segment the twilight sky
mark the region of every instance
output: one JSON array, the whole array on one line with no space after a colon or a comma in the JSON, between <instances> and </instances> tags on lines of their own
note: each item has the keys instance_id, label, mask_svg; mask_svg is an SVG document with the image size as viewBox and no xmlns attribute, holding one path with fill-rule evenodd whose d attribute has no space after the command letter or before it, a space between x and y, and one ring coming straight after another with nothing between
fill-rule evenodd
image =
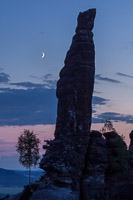
<instances>
[{"instance_id":1,"label":"twilight sky","mask_svg":"<svg viewBox=\"0 0 133 200\"><path fill-rule=\"evenodd\" d=\"M18 156L14 147L18 137L25 127L29 127L38 134L42 141L46 138L52 137L54 130L56 118L56 110L57 100L55 94L56 83L60 69L63 67L65 57L70 45L76 27L78 13L91 8L96 8L97 12L94 30L94 38L96 53L96 63L95 90L93 100L93 128L101 129L101 122L105 119L114 120L114 124L118 131L123 134L128 138L128 134L133 128L133 106L132 108L133 97L133 28L132 24L133 20L133 1L131 0L79 0L55 0L25 0L21 1L15 0L1 0L0 5L0 95L0 167L11 168L21 168L18 162ZM41 60L42 52L45 52L45 57ZM11 157L14 162L11 164Z\"/></svg>"}]
</instances>

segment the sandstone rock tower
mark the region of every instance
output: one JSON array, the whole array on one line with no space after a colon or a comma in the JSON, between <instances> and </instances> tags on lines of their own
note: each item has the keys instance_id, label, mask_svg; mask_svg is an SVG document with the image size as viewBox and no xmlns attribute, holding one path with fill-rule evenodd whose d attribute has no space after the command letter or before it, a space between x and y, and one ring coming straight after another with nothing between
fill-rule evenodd
<instances>
[{"instance_id":1,"label":"sandstone rock tower","mask_svg":"<svg viewBox=\"0 0 133 200\"><path fill-rule=\"evenodd\" d=\"M90 127L91 123L92 105L91 107L92 100L92 96L94 83L95 63L95 54L92 29L93 29L96 11L95 9L91 9L87 11L79 14L78 19L78 24L76 29L76 33L73 38L71 46L67 53L65 61L65 65L60 73L60 78L57 84L58 111L55 135L55 138L63 137L69 135L89 135Z\"/></svg>"},{"instance_id":2,"label":"sandstone rock tower","mask_svg":"<svg viewBox=\"0 0 133 200\"><path fill-rule=\"evenodd\" d=\"M126 144L116 132L114 131L104 133L105 139L99 131L90 131L92 108L92 96L94 83L95 65L95 54L92 29L94 25L94 21L96 13L96 9L91 9L79 14L78 19L78 24L76 30L76 34L74 35L70 49L67 54L65 61L65 65L60 72L60 78L57 84L57 93L58 103L57 118L55 134L55 139L50 142L47 150L41 161L40 167L46 171L41 181L26 187L23 192L13 197L9 198L9 200L78 200L128 200L133 200L133 130L130 134L131 141L128 151Z\"/></svg>"},{"instance_id":3,"label":"sandstone rock tower","mask_svg":"<svg viewBox=\"0 0 133 200\"><path fill-rule=\"evenodd\" d=\"M91 123L92 107L92 97L94 84L95 64L95 52L93 40L93 35L92 30L94 25L94 21L96 13L96 9L91 9L79 14L78 19L78 24L76 29L76 33L73 38L71 46L67 53L65 61L65 65L62 69L60 73L60 78L57 84L57 93L58 103L57 118L55 134L55 139L51 141L49 146L45 154L42 159L40 164L40 168L44 169L46 173L45 174L42 182L39 184L32 185L32 189L35 192L32 194L27 192L28 188L25 189L19 200L24 199L37 200L35 199L44 200L54 200L52 199L61 200L79 200L80 198L81 180L83 173L87 149L89 143L90 127ZM27 193L28 193L29 197L26 197Z\"/></svg>"},{"instance_id":4,"label":"sandstone rock tower","mask_svg":"<svg viewBox=\"0 0 133 200\"><path fill-rule=\"evenodd\" d=\"M88 144L90 132L91 119L92 111L92 97L94 84L95 64L95 52L93 40L93 35L92 30L94 25L94 21L96 13L96 9L91 9L79 14L78 19L78 24L76 29L76 33L73 38L71 46L67 53L65 61L65 65L62 69L60 73L60 78L57 84L57 93L58 103L57 118L55 134L55 138L50 144L50 146L43 158L39 166L46 171L45 181L47 176L51 184L55 186L69 188L70 191L80 191L80 182L84 166L86 152ZM67 196L66 199L70 199Z\"/></svg>"}]
</instances>

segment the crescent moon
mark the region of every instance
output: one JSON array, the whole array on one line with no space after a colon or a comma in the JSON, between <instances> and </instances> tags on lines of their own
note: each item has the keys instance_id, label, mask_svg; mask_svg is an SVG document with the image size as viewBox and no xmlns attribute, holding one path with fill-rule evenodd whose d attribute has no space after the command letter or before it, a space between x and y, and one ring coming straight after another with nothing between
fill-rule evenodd
<instances>
[{"instance_id":1,"label":"crescent moon","mask_svg":"<svg viewBox=\"0 0 133 200\"><path fill-rule=\"evenodd\" d=\"M44 58L45 57L45 53L43 51L42 54L41 58Z\"/></svg>"}]
</instances>

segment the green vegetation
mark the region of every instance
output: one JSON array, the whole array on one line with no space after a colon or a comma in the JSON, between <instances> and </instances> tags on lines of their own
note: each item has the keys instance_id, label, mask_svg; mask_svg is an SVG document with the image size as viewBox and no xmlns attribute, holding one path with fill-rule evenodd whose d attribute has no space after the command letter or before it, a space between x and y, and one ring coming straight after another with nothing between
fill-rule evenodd
<instances>
[{"instance_id":1,"label":"green vegetation","mask_svg":"<svg viewBox=\"0 0 133 200\"><path fill-rule=\"evenodd\" d=\"M39 147L40 141L36 136L33 131L28 130L24 130L24 132L22 133L18 139L18 141L16 147L17 152L20 154L19 158L19 162L24 166L29 169L29 185L31 182L31 166L36 166L38 163L40 157L39 154Z\"/></svg>"}]
</instances>

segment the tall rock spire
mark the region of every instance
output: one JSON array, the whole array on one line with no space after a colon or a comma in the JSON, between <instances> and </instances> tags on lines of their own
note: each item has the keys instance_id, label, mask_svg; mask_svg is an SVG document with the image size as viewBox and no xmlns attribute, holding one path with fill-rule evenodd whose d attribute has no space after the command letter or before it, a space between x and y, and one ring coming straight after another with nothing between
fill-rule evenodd
<instances>
[{"instance_id":1,"label":"tall rock spire","mask_svg":"<svg viewBox=\"0 0 133 200\"><path fill-rule=\"evenodd\" d=\"M91 121L92 109L92 96L94 83L95 63L95 55L92 29L94 25L94 20L96 13L96 9L91 9L79 14L78 19L78 24L76 30L76 34L74 35L70 49L67 53L65 61L65 65L60 72L60 78L57 84L57 95L58 101L57 120L55 134L55 139L51 142L49 147L40 163L40 167L46 171L47 178L48 176L54 185L67 185L67 187L79 189L80 185L80 180L84 166L85 156L88 144L89 138Z\"/></svg>"},{"instance_id":2,"label":"tall rock spire","mask_svg":"<svg viewBox=\"0 0 133 200\"><path fill-rule=\"evenodd\" d=\"M78 24L76 29L76 33L73 38L71 46L67 53L65 61L65 65L62 69L60 73L60 78L57 84L57 93L58 103L57 118L55 134L55 139L51 141L45 154L42 159L40 163L40 168L45 170L44 180L44 184L43 188L48 189L50 198L58 199L59 195L62 197L59 199L68 199L79 200L81 177L82 177L87 149L89 143L90 127L91 123L92 107L92 96L94 83L95 65L95 53L93 39L93 35L92 31L94 24L94 20L96 13L96 9L91 9L79 14L78 19ZM37 191L33 196L34 197L32 200L37 199L35 195L39 195ZM45 190L43 195L47 195ZM62 187L63 191L60 191Z\"/></svg>"},{"instance_id":3,"label":"tall rock spire","mask_svg":"<svg viewBox=\"0 0 133 200\"><path fill-rule=\"evenodd\" d=\"M76 33L73 38L71 46L67 53L65 61L65 65L60 72L60 78L57 84L57 93L58 103L57 120L56 125L55 138L59 138L60 136L75 135L88 135L90 130L91 121L92 107L92 96L94 83L95 63L95 52L93 40L93 35L92 30L94 25L94 21L96 13L96 9L91 9L79 14L78 19L78 24L76 29Z\"/></svg>"},{"instance_id":4,"label":"tall rock spire","mask_svg":"<svg viewBox=\"0 0 133 200\"><path fill-rule=\"evenodd\" d=\"M37 185L34 191L35 191L30 199L33 200L39 199L76 200L80 200L81 179L83 175L83 171L84 167L87 149L89 142L92 108L92 96L94 83L95 63L95 55L92 30L94 25L94 20L96 13L96 9L91 9L79 14L78 19L78 24L76 30L76 34L74 35L70 49L67 53L65 61L65 65L60 73L60 78L57 84L57 90L58 106L56 127L55 134L55 139L49 142L49 145L47 146L47 150L40 163L40 168L45 169L45 174L42 178L43 182ZM21 199L26 196L26 190L25 190Z\"/></svg>"}]
</instances>

